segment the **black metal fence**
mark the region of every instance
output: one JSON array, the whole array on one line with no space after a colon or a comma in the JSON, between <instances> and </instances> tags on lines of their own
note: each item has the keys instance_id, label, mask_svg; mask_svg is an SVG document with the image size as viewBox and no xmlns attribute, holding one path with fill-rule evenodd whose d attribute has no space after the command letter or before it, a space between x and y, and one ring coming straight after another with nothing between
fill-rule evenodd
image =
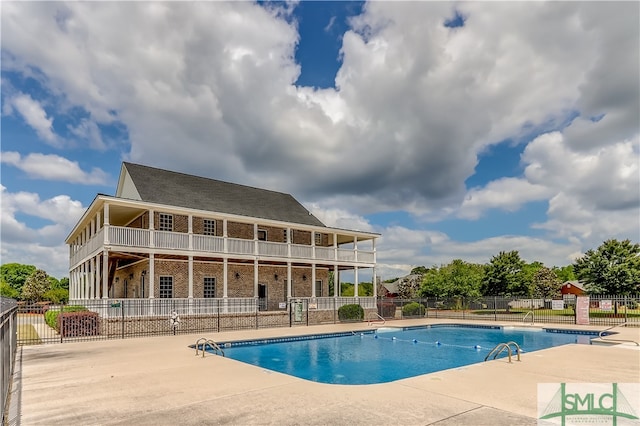
<instances>
[{"instance_id":1,"label":"black metal fence","mask_svg":"<svg viewBox=\"0 0 640 426\"><path fill-rule=\"evenodd\" d=\"M474 298L461 297L445 298L398 299L390 298L378 300L378 312L384 319L433 318L494 321L511 321L525 323L577 324L576 296L567 295L561 299L553 299L489 296ZM589 295L588 321L589 325L617 325L625 322L630 325L640 326L640 295L632 296L617 296Z\"/></svg>"},{"instance_id":2,"label":"black metal fence","mask_svg":"<svg viewBox=\"0 0 640 426\"><path fill-rule=\"evenodd\" d=\"M118 339L135 337L266 328L304 326L339 322L339 308L347 304L359 304L365 313L364 321L373 321L381 317L387 320L421 318L536 323L577 324L575 296L557 300L492 296L475 298L424 298L411 300L392 298L297 298L265 308L257 298L233 299L99 299L73 301L71 305L19 304L17 310L17 343L21 345L104 339ZM640 327L640 296L589 296L588 324L609 326L624 323Z\"/></svg>"},{"instance_id":3,"label":"black metal fence","mask_svg":"<svg viewBox=\"0 0 640 426\"><path fill-rule=\"evenodd\" d=\"M0 389L1 403L0 408L2 411L2 424L7 424L5 416L8 411L7 406L17 346L17 313L18 309L16 300L0 297L0 352L2 355L0 363L1 365L1 378Z\"/></svg>"}]
</instances>

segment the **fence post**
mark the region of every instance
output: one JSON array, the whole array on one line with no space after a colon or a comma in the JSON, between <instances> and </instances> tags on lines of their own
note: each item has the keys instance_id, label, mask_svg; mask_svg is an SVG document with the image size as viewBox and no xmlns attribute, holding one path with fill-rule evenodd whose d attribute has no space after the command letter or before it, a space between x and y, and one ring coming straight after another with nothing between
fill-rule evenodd
<instances>
[{"instance_id":1,"label":"fence post","mask_svg":"<svg viewBox=\"0 0 640 426\"><path fill-rule=\"evenodd\" d=\"M465 320L465 299L464 297L465 296L461 297L461 307L463 315L463 320Z\"/></svg>"},{"instance_id":2,"label":"fence post","mask_svg":"<svg viewBox=\"0 0 640 426\"><path fill-rule=\"evenodd\" d=\"M219 334L220 330L220 299L217 299L217 310L216 314L217 322L217 331Z\"/></svg>"},{"instance_id":3,"label":"fence post","mask_svg":"<svg viewBox=\"0 0 640 426\"><path fill-rule=\"evenodd\" d=\"M494 294L494 321L497 321L497 298Z\"/></svg>"},{"instance_id":4,"label":"fence post","mask_svg":"<svg viewBox=\"0 0 640 426\"><path fill-rule=\"evenodd\" d=\"M60 343L63 343L63 339L64 323L63 325L64 317L63 313L64 311L64 302L61 302L60 307L60 312L59 316L60 320L59 332L60 336Z\"/></svg>"},{"instance_id":5,"label":"fence post","mask_svg":"<svg viewBox=\"0 0 640 426\"><path fill-rule=\"evenodd\" d=\"M258 329L259 315L259 302L258 298L255 298L255 327L256 331Z\"/></svg>"},{"instance_id":6,"label":"fence post","mask_svg":"<svg viewBox=\"0 0 640 426\"><path fill-rule=\"evenodd\" d=\"M121 301L120 299L121 315L121 338L124 339L125 337L125 322L124 299L122 299ZM109 300L107 299L106 299L104 300Z\"/></svg>"},{"instance_id":7,"label":"fence post","mask_svg":"<svg viewBox=\"0 0 640 426\"><path fill-rule=\"evenodd\" d=\"M311 299L307 299L306 302L306 308L307 306L306 313L306 325L309 326L309 300Z\"/></svg>"},{"instance_id":8,"label":"fence post","mask_svg":"<svg viewBox=\"0 0 640 426\"><path fill-rule=\"evenodd\" d=\"M333 299L333 314L334 324L336 324L336 304L337 306L336 300L337 300L335 296ZM335 293L335 288L334 291Z\"/></svg>"},{"instance_id":9,"label":"fence post","mask_svg":"<svg viewBox=\"0 0 640 426\"><path fill-rule=\"evenodd\" d=\"M625 322L629 321L628 320L628 304L627 295L624 296L625 315Z\"/></svg>"}]
</instances>

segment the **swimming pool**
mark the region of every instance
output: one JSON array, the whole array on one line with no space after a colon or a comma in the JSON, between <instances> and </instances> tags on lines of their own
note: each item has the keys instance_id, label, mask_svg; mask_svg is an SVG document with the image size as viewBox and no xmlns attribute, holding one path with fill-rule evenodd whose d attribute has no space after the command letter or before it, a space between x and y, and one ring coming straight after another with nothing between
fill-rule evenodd
<instances>
[{"instance_id":1,"label":"swimming pool","mask_svg":"<svg viewBox=\"0 0 640 426\"><path fill-rule=\"evenodd\" d=\"M481 362L498 343L515 341L525 353L555 346L573 343L588 343L589 338L598 334L594 332L567 333L563 330L526 329L514 327L484 326L433 325L418 327L396 328L382 328L375 331L368 330L353 332L222 343L226 357L271 370L322 383L337 384L364 384L383 383Z\"/></svg>"}]
</instances>

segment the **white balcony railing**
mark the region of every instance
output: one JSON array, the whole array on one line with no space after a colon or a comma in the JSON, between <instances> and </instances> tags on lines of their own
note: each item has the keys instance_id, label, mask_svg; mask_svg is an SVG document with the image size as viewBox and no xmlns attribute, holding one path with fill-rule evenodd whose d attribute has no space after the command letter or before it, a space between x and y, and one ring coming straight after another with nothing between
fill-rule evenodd
<instances>
[{"instance_id":1,"label":"white balcony railing","mask_svg":"<svg viewBox=\"0 0 640 426\"><path fill-rule=\"evenodd\" d=\"M194 234L193 237L193 249L198 251L213 252L224 252L224 238L220 237L208 236L204 235Z\"/></svg>"},{"instance_id":2,"label":"white balcony railing","mask_svg":"<svg viewBox=\"0 0 640 426\"><path fill-rule=\"evenodd\" d=\"M253 254L255 250L255 245L253 240L238 239L228 238L228 249L229 253L240 254Z\"/></svg>"},{"instance_id":3,"label":"white balcony railing","mask_svg":"<svg viewBox=\"0 0 640 426\"><path fill-rule=\"evenodd\" d=\"M259 254L267 256L287 257L288 250L288 246L284 243L280 243L259 241L258 244L258 250Z\"/></svg>"},{"instance_id":4,"label":"white balcony railing","mask_svg":"<svg viewBox=\"0 0 640 426\"><path fill-rule=\"evenodd\" d=\"M105 228L101 229L84 244L79 247L75 247L70 256L71 264L77 264L100 249L106 243L111 246L117 246L137 248L154 248L180 250L190 250L211 253L225 253L225 238L198 234L193 234L116 226L108 226L108 238L104 237ZM233 238L226 238L226 253L232 254L268 256L283 258L309 259L363 263L373 263L375 258L373 251L369 251L318 246L261 241Z\"/></svg>"}]
</instances>

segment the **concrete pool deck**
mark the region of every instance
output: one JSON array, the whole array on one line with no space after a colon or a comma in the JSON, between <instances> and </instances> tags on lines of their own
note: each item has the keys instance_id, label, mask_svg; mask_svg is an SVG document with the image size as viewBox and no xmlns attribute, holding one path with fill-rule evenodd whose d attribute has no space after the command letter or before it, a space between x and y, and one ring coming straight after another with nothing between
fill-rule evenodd
<instances>
[{"instance_id":1,"label":"concrete pool deck","mask_svg":"<svg viewBox=\"0 0 640 426\"><path fill-rule=\"evenodd\" d=\"M533 425L537 423L537 384L566 382L619 383L640 382L640 348L632 344L608 345L569 345L523 354L521 362L508 363L506 358L383 384L367 385L330 385L311 382L214 355L198 356L189 347L201 336L223 341L369 329L364 323L274 329L268 329L30 346L20 347L16 369L20 389L12 394L12 406L19 408L12 421L21 425L205 425L213 424L249 425L258 424L298 425L430 425ZM477 325L479 321L437 320L420 319L388 322L387 327L449 323ZM618 327L616 338L640 341L640 328ZM601 330L609 327L539 324L538 327ZM520 323L491 323L486 324L523 327Z\"/></svg>"}]
</instances>

